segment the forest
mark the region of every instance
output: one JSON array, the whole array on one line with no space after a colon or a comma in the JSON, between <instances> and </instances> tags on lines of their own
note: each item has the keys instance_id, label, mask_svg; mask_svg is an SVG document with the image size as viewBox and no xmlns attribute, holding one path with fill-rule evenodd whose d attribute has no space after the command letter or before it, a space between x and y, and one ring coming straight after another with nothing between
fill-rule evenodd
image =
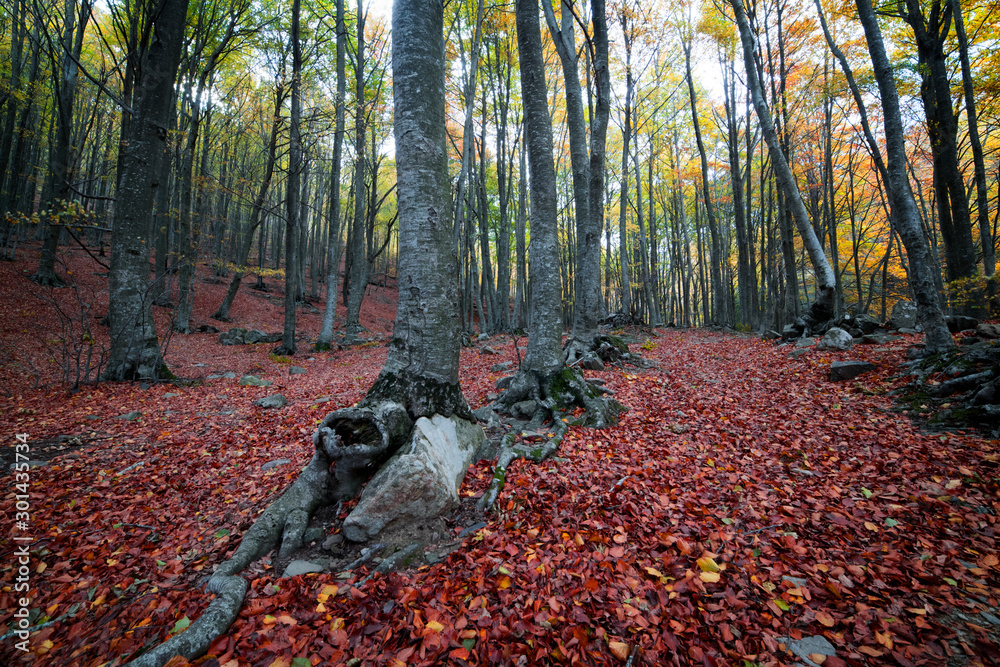
<instances>
[{"instance_id":1,"label":"forest","mask_svg":"<svg viewBox=\"0 0 1000 667\"><path fill-rule=\"evenodd\" d=\"M408 664L985 665L1000 659L1000 560L994 536L999 494L1000 340L995 269L1000 200L996 3L958 0L636 2L632 0L394 0L109 0L0 0L0 386L4 528L0 660L8 664L269 667Z\"/></svg>"}]
</instances>

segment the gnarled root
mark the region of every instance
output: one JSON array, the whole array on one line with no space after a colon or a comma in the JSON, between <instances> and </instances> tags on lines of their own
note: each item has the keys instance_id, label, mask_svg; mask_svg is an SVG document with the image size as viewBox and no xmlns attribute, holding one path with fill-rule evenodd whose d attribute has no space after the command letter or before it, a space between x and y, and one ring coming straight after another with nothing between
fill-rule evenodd
<instances>
[{"instance_id":1,"label":"gnarled root","mask_svg":"<svg viewBox=\"0 0 1000 667\"><path fill-rule=\"evenodd\" d=\"M371 407L345 408L329 414L323 421L313 437L316 448L325 452L336 465L334 473L338 486L338 499L349 499L358 495L364 482L374 474L406 440L412 428L412 422L404 406L395 402L387 401L378 403Z\"/></svg>"},{"instance_id":2,"label":"gnarled root","mask_svg":"<svg viewBox=\"0 0 1000 667\"><path fill-rule=\"evenodd\" d=\"M591 339L583 338L571 338L566 343L563 350L565 363L570 367L577 366L582 369L603 371L606 364L631 360L631 356L628 346L620 337L602 334L598 334Z\"/></svg>"},{"instance_id":3,"label":"gnarled root","mask_svg":"<svg viewBox=\"0 0 1000 667\"><path fill-rule=\"evenodd\" d=\"M554 418L553 424L556 434L543 445L530 446L523 443L516 443L516 434L512 433L505 435L501 443L500 451L491 482L489 486L477 503L477 508L481 513L491 509L496 501L505 484L507 469L512 462L521 458L529 459L537 463L544 461L557 450L568 428L568 424L560 418Z\"/></svg>"},{"instance_id":4,"label":"gnarled root","mask_svg":"<svg viewBox=\"0 0 1000 667\"><path fill-rule=\"evenodd\" d=\"M227 631L241 609L248 587L247 581L238 574L278 545L280 555L288 555L302 546L302 539L310 517L320 506L357 495L362 485L408 437L412 424L404 408L397 403L385 402L369 408L348 408L329 414L313 437L315 450L312 460L280 498L265 509L244 536L236 552L218 567L207 584L208 591L217 595L206 611L184 631L128 663L128 667L160 667L177 654L192 660L204 654L216 638ZM335 460L337 465L332 475L330 467Z\"/></svg>"},{"instance_id":5,"label":"gnarled root","mask_svg":"<svg viewBox=\"0 0 1000 667\"><path fill-rule=\"evenodd\" d=\"M612 425L617 421L617 416L626 409L613 398L600 396L611 392L588 382L577 369L564 367L555 373L541 374L528 370L520 370L506 382L506 390L497 402L500 408L511 413L525 410L524 403L533 400L535 404L531 417L531 426L537 428L556 412L569 412L575 407L582 407L585 411L583 423L594 428L601 428Z\"/></svg>"}]
</instances>

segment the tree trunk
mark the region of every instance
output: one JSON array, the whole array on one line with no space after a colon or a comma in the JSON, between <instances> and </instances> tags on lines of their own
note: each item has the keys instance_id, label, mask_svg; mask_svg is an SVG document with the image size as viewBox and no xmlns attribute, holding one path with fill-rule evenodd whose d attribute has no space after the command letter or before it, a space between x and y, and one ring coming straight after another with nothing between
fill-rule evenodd
<instances>
[{"instance_id":1,"label":"tree trunk","mask_svg":"<svg viewBox=\"0 0 1000 667\"><path fill-rule=\"evenodd\" d=\"M362 329L360 322L360 310L367 286L368 276L368 267L366 241L366 224L365 207L366 203L365 170L366 152L364 51L365 47L364 35L365 17L362 0L357 0L357 27L355 73L355 158L354 181L354 216L352 227L350 251L351 255L350 282L345 330L345 343L355 344Z\"/></svg>"},{"instance_id":2,"label":"tree trunk","mask_svg":"<svg viewBox=\"0 0 1000 667\"><path fill-rule=\"evenodd\" d=\"M906 158L905 141L897 90L876 16L870 0L855 0L859 15L863 26L879 89L885 118L887 165L887 192L895 212L893 216L900 236L906 246L911 287L917 304L918 319L925 330L925 353L930 355L954 349L955 344L942 315L934 284L929 251L920 228L919 214L906 173ZM851 84L859 100L856 86ZM869 142L874 142L869 132Z\"/></svg>"},{"instance_id":3,"label":"tree trunk","mask_svg":"<svg viewBox=\"0 0 1000 667\"><path fill-rule=\"evenodd\" d=\"M159 174L159 163L163 156L169 109L184 33L188 0L164 0L154 25L151 41L144 59L135 112L124 147L112 236L109 306L111 345L108 366L103 377L108 380L159 379L169 375L159 350L149 290L149 229Z\"/></svg>"},{"instance_id":4,"label":"tree trunk","mask_svg":"<svg viewBox=\"0 0 1000 667\"><path fill-rule=\"evenodd\" d=\"M778 184L784 194L786 203L794 220L810 258L816 276L817 286L815 299L808 312L807 323L813 325L829 320L833 314L835 294L835 276L810 221L792 172L781 149L773 122L764 98L754 59L754 39L740 0L729 0L734 9L740 33L744 56L746 74L764 139L768 146L772 164Z\"/></svg>"},{"instance_id":5,"label":"tree trunk","mask_svg":"<svg viewBox=\"0 0 1000 667\"><path fill-rule=\"evenodd\" d=\"M301 99L301 76L302 62L300 38L300 0L293 0L292 7L291 39L292 51L291 106L289 120L289 162L286 189L286 246L284 316L282 341L280 346L273 351L276 355L294 355L296 351L295 335L296 323L296 306L298 298L300 257L299 252L300 180L302 169L302 153L300 131Z\"/></svg>"}]
</instances>

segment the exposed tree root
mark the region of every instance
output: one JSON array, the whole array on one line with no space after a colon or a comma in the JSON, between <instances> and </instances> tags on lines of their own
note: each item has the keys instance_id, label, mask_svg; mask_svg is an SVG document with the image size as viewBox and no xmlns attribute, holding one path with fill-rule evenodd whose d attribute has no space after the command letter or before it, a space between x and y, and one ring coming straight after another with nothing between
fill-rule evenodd
<instances>
[{"instance_id":1,"label":"exposed tree root","mask_svg":"<svg viewBox=\"0 0 1000 667\"><path fill-rule=\"evenodd\" d=\"M512 432L505 435L501 442L500 450L491 483L477 503L477 507L480 512L491 510L505 484L507 470L510 464L517 459L524 458L539 463L551 456L558 448L568 428L568 424L556 414L552 421L556 435L542 445L529 445L521 443L515 444L517 435Z\"/></svg>"},{"instance_id":2,"label":"exposed tree root","mask_svg":"<svg viewBox=\"0 0 1000 667\"><path fill-rule=\"evenodd\" d=\"M591 339L583 338L570 338L563 347L564 359L567 365L589 370L604 370L606 364L618 362L631 359L628 346L620 337L602 334L598 334Z\"/></svg>"},{"instance_id":3,"label":"exposed tree root","mask_svg":"<svg viewBox=\"0 0 1000 667\"><path fill-rule=\"evenodd\" d=\"M507 389L497 402L500 409L512 413L518 410L530 409L532 413L531 426L537 428L556 412L568 412L577 406L585 409L584 423L589 427L602 428L612 425L617 421L617 416L626 409L613 398L600 396L611 392L588 382L577 369L564 367L555 373L542 374L529 370L522 370L498 383L498 388ZM530 401L535 402L533 408L523 405Z\"/></svg>"},{"instance_id":4,"label":"exposed tree root","mask_svg":"<svg viewBox=\"0 0 1000 667\"><path fill-rule=\"evenodd\" d=\"M311 461L279 499L267 507L246 533L234 554L219 566L208 581L207 590L216 595L206 611L184 631L128 663L129 667L161 667L177 654L191 661L204 654L216 638L227 631L241 609L248 587L247 581L239 575L247 567L278 546L280 555L287 556L302 546L303 535L311 516L319 507L356 494L365 480L406 440L412 424L404 408L397 403L381 403L372 408L350 408L330 413L314 436L315 451ZM335 462L337 466L332 473L331 464Z\"/></svg>"}]
</instances>

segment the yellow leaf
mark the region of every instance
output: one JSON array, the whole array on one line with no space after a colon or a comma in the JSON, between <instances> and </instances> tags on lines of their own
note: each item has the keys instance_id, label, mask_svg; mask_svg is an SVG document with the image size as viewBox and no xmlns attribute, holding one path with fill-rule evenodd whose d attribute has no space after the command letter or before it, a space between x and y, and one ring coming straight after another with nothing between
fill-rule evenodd
<instances>
[{"instance_id":1,"label":"yellow leaf","mask_svg":"<svg viewBox=\"0 0 1000 667\"><path fill-rule=\"evenodd\" d=\"M661 572L654 568L650 567L645 567L645 571L652 576L658 578L662 576L663 576Z\"/></svg>"},{"instance_id":2,"label":"yellow leaf","mask_svg":"<svg viewBox=\"0 0 1000 667\"><path fill-rule=\"evenodd\" d=\"M609 648L614 656L621 660L627 660L630 650L628 644L622 642L612 641L609 644Z\"/></svg>"},{"instance_id":3,"label":"yellow leaf","mask_svg":"<svg viewBox=\"0 0 1000 667\"><path fill-rule=\"evenodd\" d=\"M508 589L511 585L511 580L509 576L503 576L499 582L498 587L501 589Z\"/></svg>"},{"instance_id":4,"label":"yellow leaf","mask_svg":"<svg viewBox=\"0 0 1000 667\"><path fill-rule=\"evenodd\" d=\"M715 583L719 582L721 578L721 574L717 572L713 572L705 571L700 574L701 580L706 583Z\"/></svg>"},{"instance_id":5,"label":"yellow leaf","mask_svg":"<svg viewBox=\"0 0 1000 667\"><path fill-rule=\"evenodd\" d=\"M436 632L441 632L445 627L437 621L433 620L426 623L425 627L430 630Z\"/></svg>"},{"instance_id":6,"label":"yellow leaf","mask_svg":"<svg viewBox=\"0 0 1000 667\"><path fill-rule=\"evenodd\" d=\"M345 618L339 617L334 619L331 623L331 631L339 630L343 628L345 624Z\"/></svg>"},{"instance_id":7,"label":"yellow leaf","mask_svg":"<svg viewBox=\"0 0 1000 667\"><path fill-rule=\"evenodd\" d=\"M39 562L39 563L36 568L36 573L40 574L44 572L48 565L44 562Z\"/></svg>"},{"instance_id":8,"label":"yellow leaf","mask_svg":"<svg viewBox=\"0 0 1000 667\"><path fill-rule=\"evenodd\" d=\"M697 563L700 569L704 572L708 572L715 573L721 570L720 566L711 557L706 555L697 559Z\"/></svg>"},{"instance_id":9,"label":"yellow leaf","mask_svg":"<svg viewBox=\"0 0 1000 667\"><path fill-rule=\"evenodd\" d=\"M266 625L272 624L276 622L277 619L274 616L270 615L265 615L263 622Z\"/></svg>"},{"instance_id":10,"label":"yellow leaf","mask_svg":"<svg viewBox=\"0 0 1000 667\"><path fill-rule=\"evenodd\" d=\"M881 633L877 631L875 633L875 637L878 642L885 647L890 650L893 648L894 644L889 632Z\"/></svg>"},{"instance_id":11,"label":"yellow leaf","mask_svg":"<svg viewBox=\"0 0 1000 667\"><path fill-rule=\"evenodd\" d=\"M871 522L865 521L864 525L869 531L874 532L878 532L878 527L874 524Z\"/></svg>"},{"instance_id":12,"label":"yellow leaf","mask_svg":"<svg viewBox=\"0 0 1000 667\"><path fill-rule=\"evenodd\" d=\"M815 663L820 665L824 663L827 657L825 654L818 654L814 653L812 654L808 654L808 658Z\"/></svg>"},{"instance_id":13,"label":"yellow leaf","mask_svg":"<svg viewBox=\"0 0 1000 667\"><path fill-rule=\"evenodd\" d=\"M907 612L908 611L914 614L920 615L924 615L927 613L925 608L907 608Z\"/></svg>"},{"instance_id":14,"label":"yellow leaf","mask_svg":"<svg viewBox=\"0 0 1000 667\"><path fill-rule=\"evenodd\" d=\"M962 485L962 481L958 479L952 479L946 484L945 488L948 490L952 490L961 486Z\"/></svg>"}]
</instances>

